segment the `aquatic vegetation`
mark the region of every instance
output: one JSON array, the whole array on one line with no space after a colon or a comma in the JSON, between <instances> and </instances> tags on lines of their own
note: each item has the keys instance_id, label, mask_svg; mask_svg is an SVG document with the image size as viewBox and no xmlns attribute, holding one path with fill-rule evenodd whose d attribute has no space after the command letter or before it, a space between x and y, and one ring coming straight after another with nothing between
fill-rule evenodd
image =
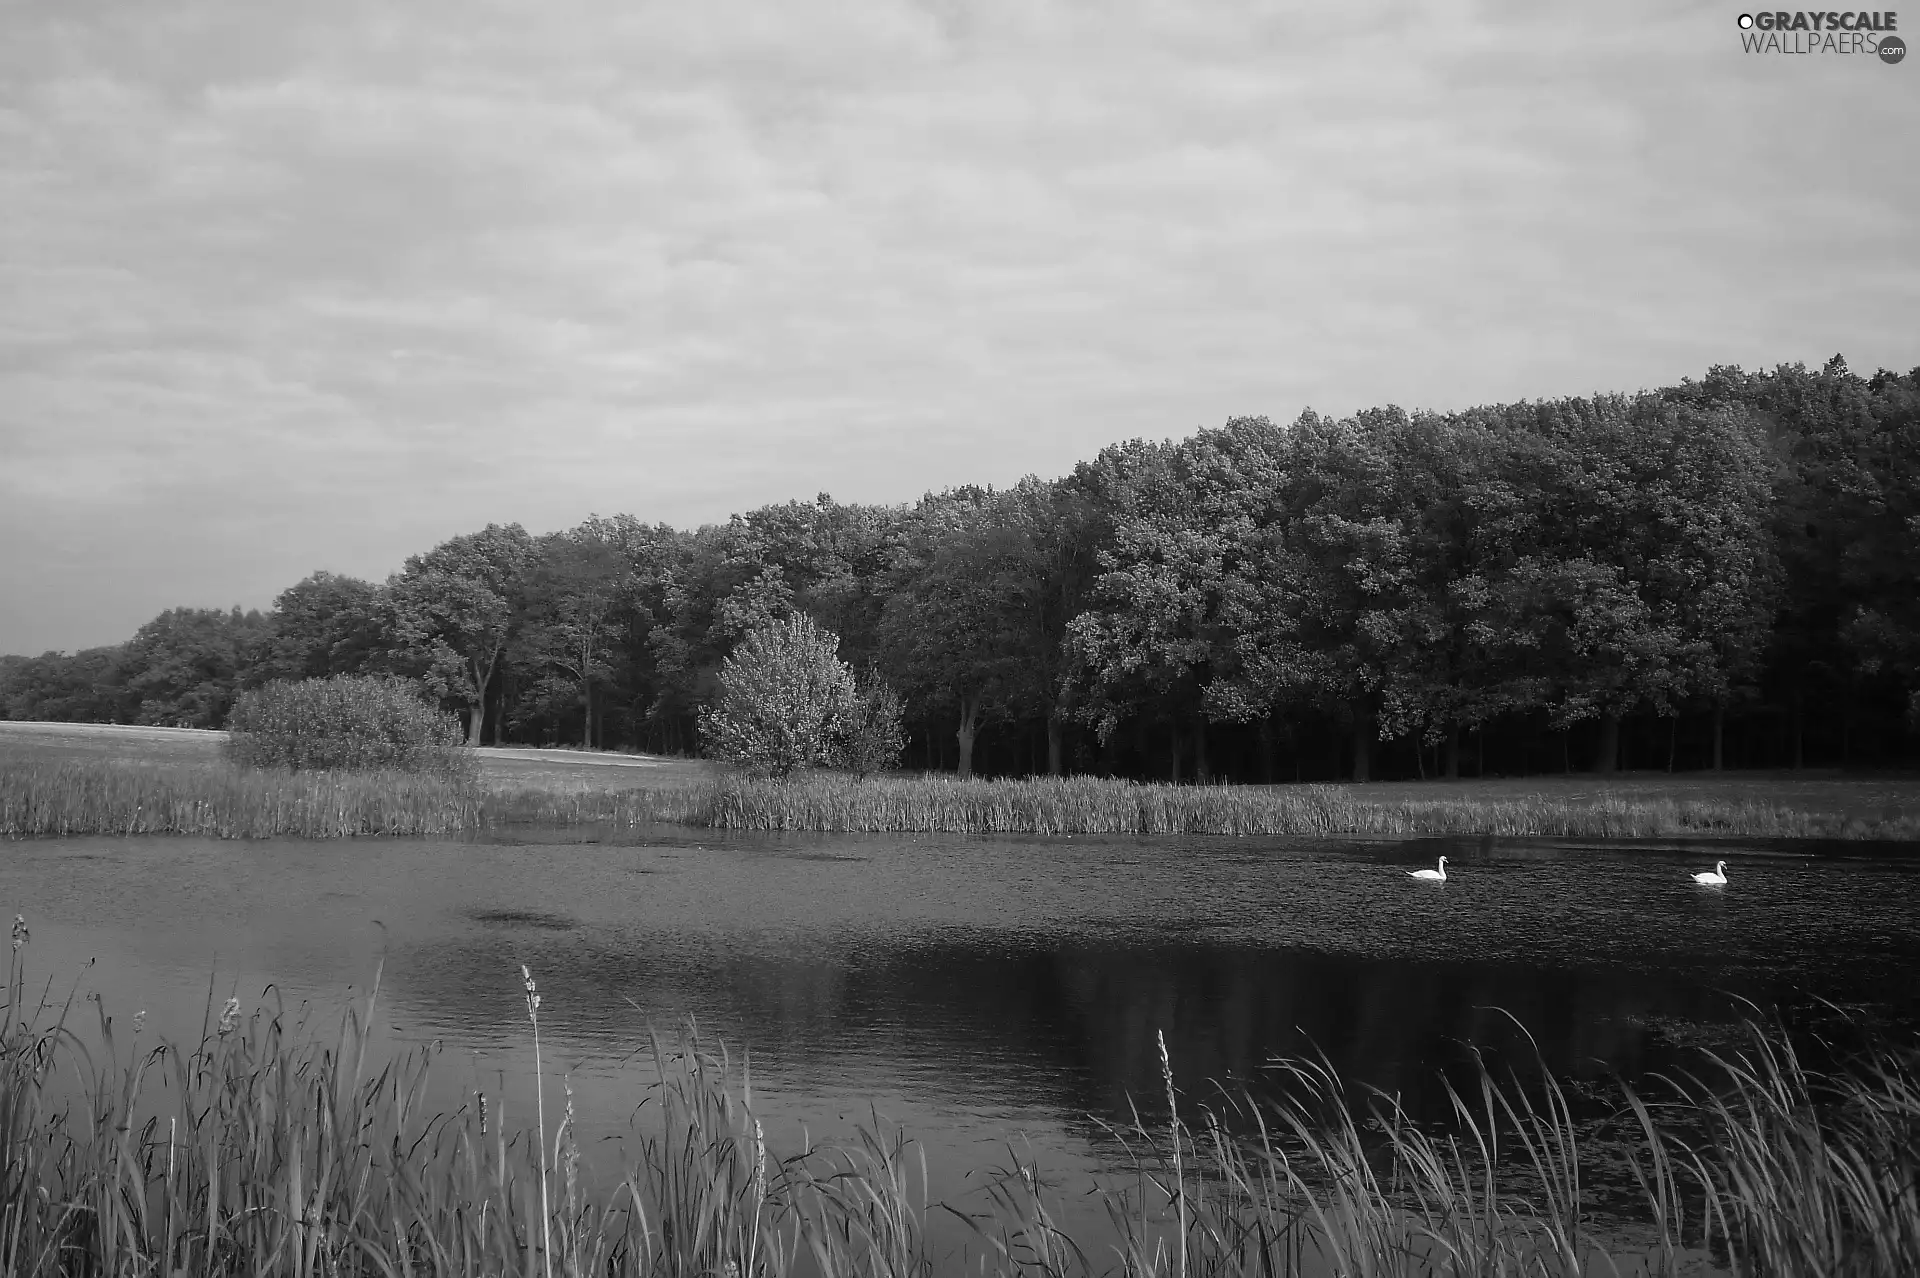
<instances>
[{"instance_id":1,"label":"aquatic vegetation","mask_svg":"<svg viewBox=\"0 0 1920 1278\"><path fill-rule=\"evenodd\" d=\"M1635 837L1702 835L1920 840L1920 815L1864 816L1803 811L1775 803L1661 798L1600 792L1588 797L1544 793L1517 797L1443 793L1431 799L1378 799L1356 786L1308 785L1265 787L1178 786L1089 777L965 780L942 776L855 778L820 772L782 784L741 777L725 777L679 801L693 810L681 819L719 828L765 830L1068 834L1379 835L1489 834L1498 836Z\"/></svg>"},{"instance_id":2,"label":"aquatic vegetation","mask_svg":"<svg viewBox=\"0 0 1920 1278\"><path fill-rule=\"evenodd\" d=\"M54 763L11 763L0 768L0 836L40 836L173 834L220 838L325 838L367 835L434 835L469 829L478 822L479 793L473 787L430 774L394 771L292 771L241 767L220 760L182 766L155 766L111 760L71 760Z\"/></svg>"},{"instance_id":3,"label":"aquatic vegetation","mask_svg":"<svg viewBox=\"0 0 1920 1278\"><path fill-rule=\"evenodd\" d=\"M1070 835L1466 835L1627 838L1702 836L1920 840L1920 813L1807 811L1778 802L1661 797L1608 791L1499 795L1441 790L1432 798L1385 798L1356 786L1314 785L1263 787L1179 786L1090 777L966 780L943 775L855 777L826 771L777 782L732 774L690 785L616 789L576 781L531 785L459 781L420 772L248 770L215 760L166 765L112 759L26 760L0 757L0 835L177 834L236 838L446 834L519 824L640 826L657 822L736 830Z\"/></svg>"},{"instance_id":4,"label":"aquatic vegetation","mask_svg":"<svg viewBox=\"0 0 1920 1278\"><path fill-rule=\"evenodd\" d=\"M196 1044L152 1043L137 1016L128 1042L105 1013L83 1028L71 1008L27 997L25 920L17 920L0 1041L0 1270L12 1275L200 1274L729 1275L735 1278L956 1273L1173 1278L1320 1273L1425 1275L1697 1272L1701 1261L1734 1275L1901 1275L1920 1271L1920 1049L1879 1041L1830 1073L1807 1068L1782 1030L1751 1022L1744 1048L1701 1054L1699 1069L1646 1094L1622 1088L1604 1153L1552 1078L1528 1085L1483 1060L1474 1081L1448 1089L1452 1121L1421 1128L1387 1095L1361 1097L1324 1062L1282 1062L1278 1096L1183 1097L1161 1039L1165 1113L1108 1129L1123 1170L1093 1190L1109 1221L1105 1237L1072 1237L1060 1223L1064 1195L1033 1160L1015 1158L966 1203L929 1203L924 1152L880 1119L833 1144L774 1152L755 1113L751 1081L724 1050L688 1032L671 1045L648 1033L652 1077L617 1175L583 1176L569 1081L558 1127L546 1127L544 1068L535 1057L535 1126L512 1128L500 1097L477 1091L453 1113L429 1109L434 1048L369 1062L380 973L362 1005L347 1005L331 1034L272 1005L247 1014L231 999ZM1589 1173L1600 1156L1624 1157L1631 1167L1637 1235L1598 1213ZM969 1255L954 1255L934 1225L959 1220ZM532 972L520 970L533 1034L542 1007Z\"/></svg>"}]
</instances>

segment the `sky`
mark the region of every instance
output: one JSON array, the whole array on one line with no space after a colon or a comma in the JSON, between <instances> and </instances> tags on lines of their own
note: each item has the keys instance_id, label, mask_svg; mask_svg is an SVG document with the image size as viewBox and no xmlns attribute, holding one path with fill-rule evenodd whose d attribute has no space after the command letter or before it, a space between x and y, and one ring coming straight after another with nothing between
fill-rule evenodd
<instances>
[{"instance_id":1,"label":"sky","mask_svg":"<svg viewBox=\"0 0 1920 1278\"><path fill-rule=\"evenodd\" d=\"M0 653L117 643L166 607L260 607L316 569L379 580L437 542L500 521L543 533L618 512L688 528L789 498L900 503L951 485L1059 475L1112 442L1185 436L1238 415L1345 414L1384 402L1429 409L1664 385L1725 362L1756 368L1845 354L1856 371L1920 365L1920 58L1744 53L1736 4L1235 3L1231 0L333 0L8 0L0 9Z\"/></svg>"}]
</instances>

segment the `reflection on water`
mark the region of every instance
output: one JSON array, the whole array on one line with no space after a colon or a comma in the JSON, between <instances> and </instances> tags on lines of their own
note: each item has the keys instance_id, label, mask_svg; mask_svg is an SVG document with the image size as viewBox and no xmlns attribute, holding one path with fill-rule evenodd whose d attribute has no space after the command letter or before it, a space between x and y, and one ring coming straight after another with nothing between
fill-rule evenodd
<instances>
[{"instance_id":1,"label":"reflection on water","mask_svg":"<svg viewBox=\"0 0 1920 1278\"><path fill-rule=\"evenodd\" d=\"M669 1030L686 1016L751 1055L775 1140L866 1119L870 1104L929 1142L938 1195L1018 1133L1068 1168L1097 1156L1092 1118L1124 1121L1134 1098L1150 1113L1160 1090L1153 1035L1164 1029L1177 1075L1197 1091L1206 1079L1252 1079L1271 1056L1321 1052L1347 1076L1400 1094L1416 1116L1445 1112L1435 1068L1462 1059L1464 1045L1515 1042L1510 1012L1559 1074L1595 1078L1668 1067L1673 1050L1650 1026L1728 1019L1729 997L1862 1000L1910 1014L1904 974L1920 952L1920 863L1907 848L1849 846L1841 857L1820 849L1549 841L726 836L676 833L591 843L553 834L469 843L429 841L231 842L95 839L10 843L0 861L0 911L29 916L33 971L99 991L108 1009L176 1034L197 1034L208 999L262 991L333 1005L384 956L386 1026L401 1043L444 1042L453 1088L501 1079L524 1099L530 1048L518 967L527 963L541 983L543 1049L572 1078L585 1129L618 1130L639 1096L634 1054L648 1023ZM1725 857L1730 886L1701 890L1687 873ZM1446 884L1415 883L1404 875L1447 854Z\"/></svg>"}]
</instances>

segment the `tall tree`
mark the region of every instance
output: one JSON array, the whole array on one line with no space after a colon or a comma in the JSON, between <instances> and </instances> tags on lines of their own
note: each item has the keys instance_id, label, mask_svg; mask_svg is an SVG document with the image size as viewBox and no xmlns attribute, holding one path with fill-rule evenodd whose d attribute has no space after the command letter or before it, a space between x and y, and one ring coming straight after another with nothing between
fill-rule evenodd
<instances>
[{"instance_id":1,"label":"tall tree","mask_svg":"<svg viewBox=\"0 0 1920 1278\"><path fill-rule=\"evenodd\" d=\"M621 637L620 606L631 595L630 566L617 543L601 535L602 528L593 524L538 539L529 560L524 590L524 622L519 649L520 662L537 673L562 680L577 699L583 717L582 743L590 749L594 744L594 687L614 674L608 658Z\"/></svg>"},{"instance_id":2,"label":"tall tree","mask_svg":"<svg viewBox=\"0 0 1920 1278\"><path fill-rule=\"evenodd\" d=\"M1595 769L1607 773L1617 765L1620 721L1640 706L1671 715L1687 697L1722 697L1760 640L1772 605L1774 574L1766 533L1772 465L1759 424L1736 410L1677 405L1654 394L1514 406L1502 411L1509 480L1528 495L1511 541L1530 548L1509 567L1504 589L1540 681L1551 688L1548 705L1557 725L1597 718L1601 731Z\"/></svg>"},{"instance_id":3,"label":"tall tree","mask_svg":"<svg viewBox=\"0 0 1920 1278\"><path fill-rule=\"evenodd\" d=\"M1106 741L1125 719L1160 713L1171 722L1173 779L1180 780L1183 740L1192 742L1196 777L1208 772L1207 717L1241 720L1265 717L1269 699L1244 681L1246 651L1240 642L1251 613L1261 608L1242 588L1255 583L1247 556L1257 555L1271 527L1279 481L1280 432L1265 418L1241 418L1178 445L1135 442L1107 450L1075 473L1075 485L1091 496L1106 522L1096 553L1101 570L1089 589L1086 609L1070 624L1073 686L1081 713Z\"/></svg>"},{"instance_id":4,"label":"tall tree","mask_svg":"<svg viewBox=\"0 0 1920 1278\"><path fill-rule=\"evenodd\" d=\"M237 607L226 613L216 609L169 609L141 627L124 648L119 669L129 693L138 699L137 723L205 728L222 728L239 687L241 674L269 633L269 622L256 610L244 613Z\"/></svg>"},{"instance_id":5,"label":"tall tree","mask_svg":"<svg viewBox=\"0 0 1920 1278\"><path fill-rule=\"evenodd\" d=\"M955 725L959 776L972 776L975 743L982 725L1005 714L1017 675L1019 650L1004 608L1001 584L994 579L987 513L993 495L984 489L963 489L925 497L916 509L880 628L889 670L921 709L950 714Z\"/></svg>"},{"instance_id":6,"label":"tall tree","mask_svg":"<svg viewBox=\"0 0 1920 1278\"><path fill-rule=\"evenodd\" d=\"M138 698L126 687L126 645L109 645L73 653L49 652L37 657L6 656L6 669L0 672L0 717L16 720L74 722L132 722L137 714Z\"/></svg>"},{"instance_id":7,"label":"tall tree","mask_svg":"<svg viewBox=\"0 0 1920 1278\"><path fill-rule=\"evenodd\" d=\"M388 612L384 589L373 583L320 570L279 594L269 615L269 633L245 679L253 687L276 679L301 680L343 674L358 674L368 670L387 643Z\"/></svg>"},{"instance_id":8,"label":"tall tree","mask_svg":"<svg viewBox=\"0 0 1920 1278\"><path fill-rule=\"evenodd\" d=\"M518 620L517 612L533 543L521 525L488 525L483 531L450 539L426 554L413 556L390 582L396 639L411 653L421 675L443 696L468 710L468 744L482 744L488 691Z\"/></svg>"},{"instance_id":9,"label":"tall tree","mask_svg":"<svg viewBox=\"0 0 1920 1278\"><path fill-rule=\"evenodd\" d=\"M1091 496L1070 482L1048 483L1030 475L1010 489L992 495L964 535L972 541L967 554L980 576L978 584L994 597L986 604L1000 614L1011 651L1006 684L1011 711L1042 720L1046 730L1048 774L1063 774L1063 736L1067 717L1068 627L1081 610L1096 571L1097 540L1103 525Z\"/></svg>"}]
</instances>

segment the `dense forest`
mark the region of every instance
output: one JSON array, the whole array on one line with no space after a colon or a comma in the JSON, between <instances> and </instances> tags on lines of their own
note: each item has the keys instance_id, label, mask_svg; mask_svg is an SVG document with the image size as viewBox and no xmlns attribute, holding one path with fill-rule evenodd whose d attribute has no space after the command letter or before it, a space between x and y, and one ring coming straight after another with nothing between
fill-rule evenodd
<instances>
[{"instance_id":1,"label":"dense forest","mask_svg":"<svg viewBox=\"0 0 1920 1278\"><path fill-rule=\"evenodd\" d=\"M175 608L114 647L0 659L0 708L9 718L222 727L237 690L275 680L378 670L416 677L464 717L471 742L560 743L696 753L695 718L732 643L760 622L802 610L839 634L848 661L881 670L905 697L911 729L907 766L990 774L1064 772L1232 781L1901 763L1920 742L1920 371L1859 377L1837 356L1817 371L1793 364L1763 374L1727 367L1655 392L1411 414L1390 406L1336 421L1306 411L1289 426L1245 417L1180 441L1120 443L1053 482L1030 478L1004 491L962 486L901 507L789 501L689 532L619 514L542 537L495 524L412 557L383 584L318 572L283 591L269 613Z\"/></svg>"}]
</instances>

